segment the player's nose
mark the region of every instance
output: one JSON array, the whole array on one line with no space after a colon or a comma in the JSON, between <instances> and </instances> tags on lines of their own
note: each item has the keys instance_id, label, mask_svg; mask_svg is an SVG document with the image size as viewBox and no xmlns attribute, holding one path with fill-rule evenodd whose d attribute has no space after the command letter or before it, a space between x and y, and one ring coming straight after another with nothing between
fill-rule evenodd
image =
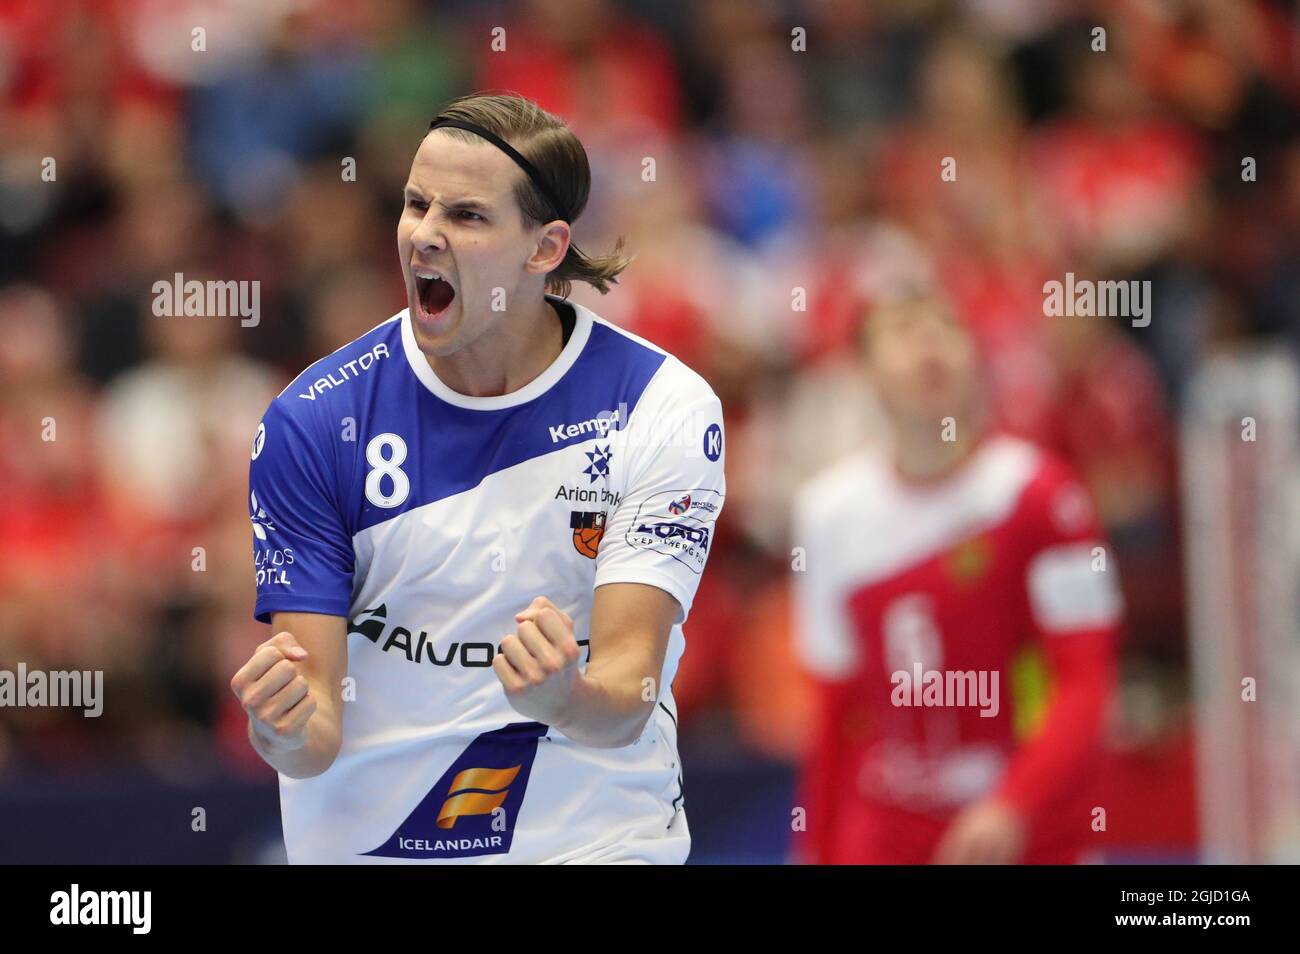
<instances>
[{"instance_id":1,"label":"player's nose","mask_svg":"<svg viewBox=\"0 0 1300 954\"><path fill-rule=\"evenodd\" d=\"M411 240L414 248L424 250L440 250L446 248L446 235L434 209L429 209L423 218L412 233Z\"/></svg>"}]
</instances>

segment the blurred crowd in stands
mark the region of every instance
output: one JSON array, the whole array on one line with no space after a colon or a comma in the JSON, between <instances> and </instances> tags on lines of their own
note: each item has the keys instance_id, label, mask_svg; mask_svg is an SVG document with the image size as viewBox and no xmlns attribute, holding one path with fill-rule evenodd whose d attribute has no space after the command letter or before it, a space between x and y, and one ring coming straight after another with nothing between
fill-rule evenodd
<instances>
[{"instance_id":1,"label":"blurred crowd in stands","mask_svg":"<svg viewBox=\"0 0 1300 954\"><path fill-rule=\"evenodd\" d=\"M707 377L724 402L729 438L728 506L687 629L687 650L675 688L684 730L735 756L795 760L806 732L807 690L792 658L788 600L791 490L815 470L878 435L879 419L856 352L861 309L884 286L922 272L939 275L978 334L1002 424L1063 453L1087 479L1112 538L1129 609L1124 665L1164 685L1164 708L1134 734L1178 718L1186 654L1176 421L1189 377L1208 353L1266 336L1300 345L1300 72L1296 5L1282 0L694 0L530 0L518 3L310 0L0 0L0 668L104 669L107 707L98 721L40 709L0 711L0 772L63 772L108 760L140 761L164 773L267 771L249 748L228 678L269 630L255 621L247 480L250 442L265 406L298 371L404 307L394 233L413 149L441 103L469 90L515 90L565 118L589 150L594 194L575 236L589 252L625 236L636 260L607 297L577 285L572 298L673 352ZM1152 282L1151 322L1044 316L1043 282L1075 276ZM154 316L152 285L175 275L261 282L261 320Z\"/></svg>"}]
</instances>

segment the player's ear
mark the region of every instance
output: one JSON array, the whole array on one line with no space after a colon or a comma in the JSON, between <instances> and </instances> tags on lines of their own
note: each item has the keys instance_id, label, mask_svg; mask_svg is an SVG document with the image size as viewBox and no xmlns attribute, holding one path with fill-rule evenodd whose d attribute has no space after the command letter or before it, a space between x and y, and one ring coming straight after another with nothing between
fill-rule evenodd
<instances>
[{"instance_id":1,"label":"player's ear","mask_svg":"<svg viewBox=\"0 0 1300 954\"><path fill-rule=\"evenodd\" d=\"M530 272L549 273L559 267L567 255L571 242L571 226L559 219L545 224L539 229L534 252L527 264Z\"/></svg>"}]
</instances>

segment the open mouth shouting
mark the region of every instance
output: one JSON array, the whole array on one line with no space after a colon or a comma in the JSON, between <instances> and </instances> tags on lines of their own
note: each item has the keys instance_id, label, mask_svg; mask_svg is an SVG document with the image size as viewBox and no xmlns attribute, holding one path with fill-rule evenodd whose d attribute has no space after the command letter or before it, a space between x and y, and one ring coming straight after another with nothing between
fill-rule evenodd
<instances>
[{"instance_id":1,"label":"open mouth shouting","mask_svg":"<svg viewBox=\"0 0 1300 954\"><path fill-rule=\"evenodd\" d=\"M448 280L437 270L416 264L411 270L415 281L416 301L415 317L424 325L433 325L446 315L456 295L455 290Z\"/></svg>"}]
</instances>

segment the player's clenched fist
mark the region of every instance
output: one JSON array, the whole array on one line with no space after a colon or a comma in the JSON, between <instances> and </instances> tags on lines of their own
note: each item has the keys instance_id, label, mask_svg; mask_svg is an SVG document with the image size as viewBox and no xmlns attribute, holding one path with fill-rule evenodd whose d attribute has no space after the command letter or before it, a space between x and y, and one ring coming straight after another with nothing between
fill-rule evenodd
<instances>
[{"instance_id":1,"label":"player's clenched fist","mask_svg":"<svg viewBox=\"0 0 1300 954\"><path fill-rule=\"evenodd\" d=\"M291 633L284 631L260 645L249 660L231 679L231 689L249 715L254 731L265 746L272 752L287 752L297 750L306 744L308 722L318 706L309 691L309 683L297 664L308 657L307 651L297 643Z\"/></svg>"},{"instance_id":2,"label":"player's clenched fist","mask_svg":"<svg viewBox=\"0 0 1300 954\"><path fill-rule=\"evenodd\" d=\"M503 638L500 651L493 659L493 667L505 690L507 699L513 708L526 717L551 725L559 724L571 699L578 672L580 649L575 638L572 619L544 597L537 597L527 608L515 615L516 632Z\"/></svg>"}]
</instances>

